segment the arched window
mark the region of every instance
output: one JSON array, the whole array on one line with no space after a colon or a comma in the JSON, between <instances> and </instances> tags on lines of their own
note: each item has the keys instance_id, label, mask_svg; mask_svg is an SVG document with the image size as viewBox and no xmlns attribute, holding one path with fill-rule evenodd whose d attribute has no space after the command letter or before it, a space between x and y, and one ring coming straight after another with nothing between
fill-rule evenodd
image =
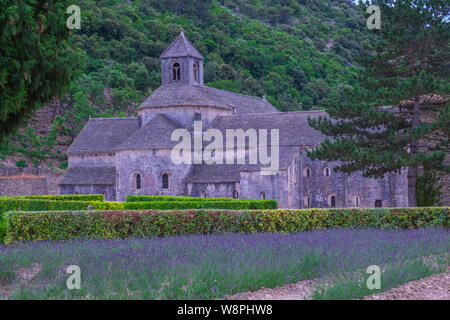
<instances>
[{"instance_id":1,"label":"arched window","mask_svg":"<svg viewBox=\"0 0 450 320\"><path fill-rule=\"evenodd\" d=\"M233 193L233 198L238 199L239 198L239 194L238 190L234 190Z\"/></svg>"},{"instance_id":2,"label":"arched window","mask_svg":"<svg viewBox=\"0 0 450 320\"><path fill-rule=\"evenodd\" d=\"M169 187L169 175L166 173L165 172L162 176L162 188L164 189L168 189Z\"/></svg>"},{"instance_id":3,"label":"arched window","mask_svg":"<svg viewBox=\"0 0 450 320\"><path fill-rule=\"evenodd\" d=\"M199 76L198 75L199 71L198 64L197 62L194 62L193 66L194 82L197 83L198 83Z\"/></svg>"},{"instance_id":4,"label":"arched window","mask_svg":"<svg viewBox=\"0 0 450 320\"><path fill-rule=\"evenodd\" d=\"M330 206L332 207L336 207L336 199L334 195L330 197Z\"/></svg>"},{"instance_id":5,"label":"arched window","mask_svg":"<svg viewBox=\"0 0 450 320\"><path fill-rule=\"evenodd\" d=\"M207 194L206 195L206 191L202 191L201 193L201 197L206 198Z\"/></svg>"},{"instance_id":6,"label":"arched window","mask_svg":"<svg viewBox=\"0 0 450 320\"><path fill-rule=\"evenodd\" d=\"M304 206L306 207L310 207L311 205L311 200L309 196L307 195L305 196L304 197Z\"/></svg>"},{"instance_id":7,"label":"arched window","mask_svg":"<svg viewBox=\"0 0 450 320\"><path fill-rule=\"evenodd\" d=\"M329 177L331 175L331 171L329 167L325 167L323 171L324 175L325 176Z\"/></svg>"},{"instance_id":8,"label":"arched window","mask_svg":"<svg viewBox=\"0 0 450 320\"><path fill-rule=\"evenodd\" d=\"M311 169L309 167L305 167L303 170L303 176L306 177L311 177Z\"/></svg>"},{"instance_id":9,"label":"arched window","mask_svg":"<svg viewBox=\"0 0 450 320\"><path fill-rule=\"evenodd\" d=\"M173 79L174 81L178 81L181 80L181 67L179 63L177 62L176 62L172 64L172 71Z\"/></svg>"},{"instance_id":10,"label":"arched window","mask_svg":"<svg viewBox=\"0 0 450 320\"><path fill-rule=\"evenodd\" d=\"M261 196L260 194L261 198L261 199L265 199L266 198L265 193L266 192L261 192Z\"/></svg>"},{"instance_id":11,"label":"arched window","mask_svg":"<svg viewBox=\"0 0 450 320\"><path fill-rule=\"evenodd\" d=\"M140 190L141 188L141 175L138 173L134 173L133 176L133 186L135 190Z\"/></svg>"}]
</instances>

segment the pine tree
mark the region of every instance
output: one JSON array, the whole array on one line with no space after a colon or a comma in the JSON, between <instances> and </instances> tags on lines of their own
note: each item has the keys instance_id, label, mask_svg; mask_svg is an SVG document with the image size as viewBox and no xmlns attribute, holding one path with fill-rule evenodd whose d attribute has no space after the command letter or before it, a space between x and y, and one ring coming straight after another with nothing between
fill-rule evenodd
<instances>
[{"instance_id":1,"label":"pine tree","mask_svg":"<svg viewBox=\"0 0 450 320\"><path fill-rule=\"evenodd\" d=\"M51 99L55 95L61 94L76 75L82 61L80 51L71 48L68 40L72 31L66 27L66 21L69 16L66 11L68 6L73 4L69 1L6 0L0 2L0 141L6 137L15 130L29 118L35 110Z\"/></svg>"},{"instance_id":2,"label":"pine tree","mask_svg":"<svg viewBox=\"0 0 450 320\"><path fill-rule=\"evenodd\" d=\"M381 29L374 31L379 34L375 54L363 58L361 62L363 67L352 88L346 90L345 99L333 102L327 109L329 118L309 119L310 125L328 136L319 147L307 153L311 158L332 161L341 160L342 164L335 169L348 173L361 170L364 176L378 178L389 172L408 166L408 196L409 206L417 206L416 189L418 168L423 167L444 170L443 161L448 150L448 130L442 117L433 123L421 123L419 116L424 106L427 95L438 94L443 100L449 93L449 52L448 41L450 37L448 18L449 14L449 5L447 0L375 0L371 3L381 8ZM442 114L448 114L448 104L440 110ZM365 13L368 4L367 2L360 4Z\"/></svg>"}]
</instances>

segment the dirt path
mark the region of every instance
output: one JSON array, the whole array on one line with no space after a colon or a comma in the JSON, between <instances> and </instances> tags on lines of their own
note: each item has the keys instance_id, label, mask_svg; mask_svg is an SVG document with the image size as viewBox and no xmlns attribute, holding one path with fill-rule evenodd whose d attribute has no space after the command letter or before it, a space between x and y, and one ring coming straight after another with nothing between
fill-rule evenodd
<instances>
[{"instance_id":1,"label":"dirt path","mask_svg":"<svg viewBox=\"0 0 450 320\"><path fill-rule=\"evenodd\" d=\"M450 268L446 273L435 275L419 280L406 283L400 286L378 294L365 297L364 300L450 300ZM308 280L272 289L263 288L256 291L236 294L232 296L226 296L225 299L230 300L309 300L312 292L312 288L315 282L314 280Z\"/></svg>"}]
</instances>

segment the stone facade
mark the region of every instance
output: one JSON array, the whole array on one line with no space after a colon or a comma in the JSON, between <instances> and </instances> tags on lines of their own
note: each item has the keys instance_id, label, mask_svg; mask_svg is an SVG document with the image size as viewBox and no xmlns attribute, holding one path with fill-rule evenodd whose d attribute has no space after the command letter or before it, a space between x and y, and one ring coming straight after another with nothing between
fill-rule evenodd
<instances>
[{"instance_id":1,"label":"stone facade","mask_svg":"<svg viewBox=\"0 0 450 320\"><path fill-rule=\"evenodd\" d=\"M63 174L56 172L34 168L24 168L4 167L0 167L0 196L12 196L35 195L39 195L58 194L59 190L58 186Z\"/></svg>"},{"instance_id":2,"label":"stone facade","mask_svg":"<svg viewBox=\"0 0 450 320\"><path fill-rule=\"evenodd\" d=\"M127 195L163 195L257 199L276 199L281 208L375 206L407 206L406 173L390 174L381 179L367 179L356 173L349 175L332 171L336 164L322 161L312 161L306 157L305 150L319 144L324 137L308 125L308 117L328 116L322 111L313 111L282 113L263 98L256 98L207 87L203 85L203 58L182 33L161 56L162 72L162 85L138 109L138 116L134 118L91 119L67 151L69 159L69 170L60 184L60 194L87 193L103 193L108 200L125 201ZM175 164L171 157L173 148L179 141L173 141L172 134L176 129L183 129L192 135L195 121L201 121L204 136L207 129L214 129L225 137L228 130L275 130L279 131L279 160L277 173L272 175L261 175L262 164ZM235 146L236 150L243 150L247 157L251 151L245 146ZM203 151L207 144L201 144ZM274 146L270 141L269 148Z\"/></svg>"}]
</instances>

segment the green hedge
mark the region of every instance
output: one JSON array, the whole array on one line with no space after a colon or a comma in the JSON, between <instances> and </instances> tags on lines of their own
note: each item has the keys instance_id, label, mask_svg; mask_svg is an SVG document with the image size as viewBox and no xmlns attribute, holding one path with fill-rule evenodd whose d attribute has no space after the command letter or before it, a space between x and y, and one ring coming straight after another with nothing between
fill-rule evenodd
<instances>
[{"instance_id":1,"label":"green hedge","mask_svg":"<svg viewBox=\"0 0 450 320\"><path fill-rule=\"evenodd\" d=\"M96 194L98 195L39 195L21 196L7 197L1 196L0 199L4 199L8 198L15 199L26 199L43 200L47 200L74 201L104 201L104 195L100 195Z\"/></svg>"},{"instance_id":2,"label":"green hedge","mask_svg":"<svg viewBox=\"0 0 450 320\"><path fill-rule=\"evenodd\" d=\"M171 210L194 209L231 209L235 210L252 209L277 209L277 204L276 200L232 200L230 201L161 201L139 202L127 202L123 204L126 210L147 210L151 209L158 210Z\"/></svg>"},{"instance_id":3,"label":"green hedge","mask_svg":"<svg viewBox=\"0 0 450 320\"><path fill-rule=\"evenodd\" d=\"M186 234L201 234L235 232L294 232L337 227L370 227L393 228L417 228L431 226L442 226L449 227L449 217L448 208L431 208L333 209L270 210L242 210L238 211L224 210L183 210L161 211L89 211L23 212L11 212L7 214L7 242L26 240L59 240L77 238L111 239L116 238L162 236Z\"/></svg>"},{"instance_id":4,"label":"green hedge","mask_svg":"<svg viewBox=\"0 0 450 320\"><path fill-rule=\"evenodd\" d=\"M139 202L162 201L238 201L242 199L224 198L215 198L193 197L171 196L157 196L141 195L143 196L137 195L131 195L126 197L126 201L129 202Z\"/></svg>"}]
</instances>

